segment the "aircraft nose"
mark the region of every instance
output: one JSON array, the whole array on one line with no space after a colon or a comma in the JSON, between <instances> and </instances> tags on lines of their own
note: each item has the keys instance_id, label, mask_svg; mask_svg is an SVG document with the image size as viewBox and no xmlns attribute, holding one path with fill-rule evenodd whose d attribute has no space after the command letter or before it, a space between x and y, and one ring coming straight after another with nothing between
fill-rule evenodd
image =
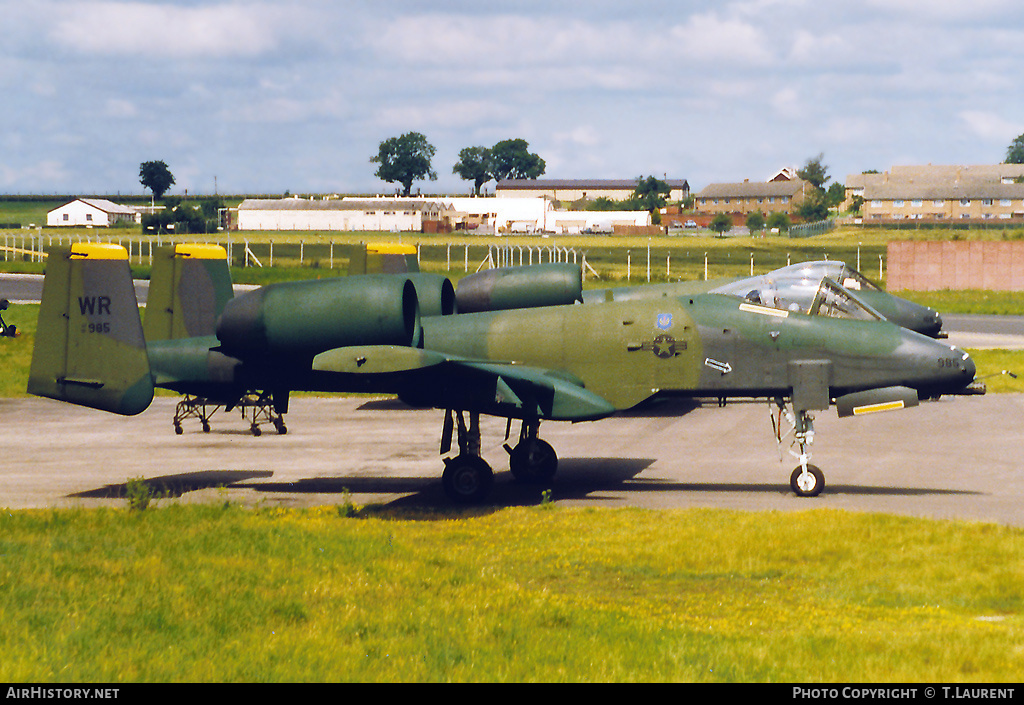
<instances>
[{"instance_id":1,"label":"aircraft nose","mask_svg":"<svg viewBox=\"0 0 1024 705\"><path fill-rule=\"evenodd\" d=\"M901 299L897 301L898 321L903 326L933 338L940 337L943 323L940 315L935 309Z\"/></svg>"},{"instance_id":2,"label":"aircraft nose","mask_svg":"<svg viewBox=\"0 0 1024 705\"><path fill-rule=\"evenodd\" d=\"M922 396L930 396L960 392L973 381L976 373L975 363L967 353L961 349L910 331L904 331L903 336L901 359L907 374L912 380L909 385L918 389Z\"/></svg>"},{"instance_id":3,"label":"aircraft nose","mask_svg":"<svg viewBox=\"0 0 1024 705\"><path fill-rule=\"evenodd\" d=\"M973 382L976 374L976 367L975 363L968 353L954 346L947 346L946 354L941 357L939 363L945 373L942 377L947 389L954 391L958 391Z\"/></svg>"}]
</instances>

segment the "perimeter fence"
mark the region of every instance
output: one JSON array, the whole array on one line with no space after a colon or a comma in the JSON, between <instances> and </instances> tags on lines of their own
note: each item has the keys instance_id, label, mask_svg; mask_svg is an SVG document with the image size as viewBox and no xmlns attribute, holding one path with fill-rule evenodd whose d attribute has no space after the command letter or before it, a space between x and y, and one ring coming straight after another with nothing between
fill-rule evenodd
<instances>
[{"instance_id":1,"label":"perimeter fence","mask_svg":"<svg viewBox=\"0 0 1024 705\"><path fill-rule=\"evenodd\" d=\"M818 245L794 243L785 247L747 246L732 239L726 246L706 247L687 238L658 238L639 245L636 238L627 243L609 237L588 239L583 247L577 238L565 238L570 244L560 245L556 237L542 244L506 236L498 242L416 242L417 260L425 271L447 272L455 278L489 268L556 262L571 262L580 265L585 279L636 282L693 280L750 275L767 272L796 262L823 259L839 259L881 281L885 279L885 246L865 247L855 245L825 250ZM143 235L116 230L105 232L69 232L24 229L0 232L0 250L3 262L42 262L49 247L80 242L118 243L127 250L132 266L149 267L157 247L184 242L198 242L222 245L232 267L245 268L299 267L341 273L347 269L352 248L363 248L367 242L402 241L403 233L362 234L362 242L357 236L337 237L331 235L222 233L207 236Z\"/></svg>"}]
</instances>

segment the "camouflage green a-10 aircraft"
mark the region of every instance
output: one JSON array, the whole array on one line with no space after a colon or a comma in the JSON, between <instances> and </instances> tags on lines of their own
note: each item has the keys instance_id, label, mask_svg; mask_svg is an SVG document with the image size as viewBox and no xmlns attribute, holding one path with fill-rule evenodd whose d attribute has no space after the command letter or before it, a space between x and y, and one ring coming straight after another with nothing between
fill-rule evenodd
<instances>
[{"instance_id":1,"label":"camouflage green a-10 aircraft","mask_svg":"<svg viewBox=\"0 0 1024 705\"><path fill-rule=\"evenodd\" d=\"M914 406L920 398L968 392L975 375L975 364L965 352L882 319L839 285L823 277L808 309L792 310L713 292L582 305L580 270L548 265L485 272L454 287L445 276L425 274L364 275L274 284L232 297L223 248L180 245L158 251L143 330L124 249L113 245L83 244L50 249L28 392L122 414L138 414L149 406L156 386L231 406L249 392L264 394L278 415L286 412L291 390L392 392L411 405L445 409L441 447L444 489L457 502L480 502L489 495L494 473L480 455L479 414L522 421L518 444L508 449L512 474L523 482L550 481L558 467L555 451L537 435L542 420L594 421L663 396L768 398L791 423L798 464L790 478L795 493L811 497L821 492L825 476L810 461L814 412L836 406L841 417Z\"/></svg>"}]
</instances>

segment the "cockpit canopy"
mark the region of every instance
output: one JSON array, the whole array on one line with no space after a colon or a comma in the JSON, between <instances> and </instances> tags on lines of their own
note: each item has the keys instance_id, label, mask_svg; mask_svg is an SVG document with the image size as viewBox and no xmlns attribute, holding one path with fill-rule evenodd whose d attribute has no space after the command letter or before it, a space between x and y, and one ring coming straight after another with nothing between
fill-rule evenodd
<instances>
[{"instance_id":1,"label":"cockpit canopy","mask_svg":"<svg viewBox=\"0 0 1024 705\"><path fill-rule=\"evenodd\" d=\"M850 267L843 261L822 260L803 262L774 270L772 274L780 278L804 277L817 281L824 277L828 277L846 289L854 292L866 290L871 291L882 291L879 287L857 270Z\"/></svg>"},{"instance_id":2,"label":"cockpit canopy","mask_svg":"<svg viewBox=\"0 0 1024 705\"><path fill-rule=\"evenodd\" d=\"M748 278L713 289L710 292L733 296L755 305L812 315L859 320L884 320L884 317L830 277L813 271L809 271L800 265L773 272L769 275Z\"/></svg>"}]
</instances>

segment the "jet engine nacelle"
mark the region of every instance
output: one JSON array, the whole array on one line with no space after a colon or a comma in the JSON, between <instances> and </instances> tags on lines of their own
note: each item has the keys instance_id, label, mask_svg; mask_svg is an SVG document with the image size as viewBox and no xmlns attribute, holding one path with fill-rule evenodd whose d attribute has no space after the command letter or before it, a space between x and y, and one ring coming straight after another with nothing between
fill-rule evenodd
<instances>
[{"instance_id":1,"label":"jet engine nacelle","mask_svg":"<svg viewBox=\"0 0 1024 705\"><path fill-rule=\"evenodd\" d=\"M390 275L366 275L317 280L272 284L236 297L227 303L217 323L217 335L224 353L242 359L256 354L313 355L332 348L360 345L384 345L417 346L421 343L422 333L416 288L410 278Z\"/></svg>"},{"instance_id":2,"label":"jet engine nacelle","mask_svg":"<svg viewBox=\"0 0 1024 705\"><path fill-rule=\"evenodd\" d=\"M428 317L454 314L456 309L456 294L455 289L450 280L443 275L420 272L404 275L414 283L418 299L421 317Z\"/></svg>"},{"instance_id":3,"label":"jet engine nacelle","mask_svg":"<svg viewBox=\"0 0 1024 705\"><path fill-rule=\"evenodd\" d=\"M563 263L552 263L492 269L465 277L460 281L456 294L458 313L464 313L530 308L546 306L566 305L582 301L582 271L578 265Z\"/></svg>"}]
</instances>

